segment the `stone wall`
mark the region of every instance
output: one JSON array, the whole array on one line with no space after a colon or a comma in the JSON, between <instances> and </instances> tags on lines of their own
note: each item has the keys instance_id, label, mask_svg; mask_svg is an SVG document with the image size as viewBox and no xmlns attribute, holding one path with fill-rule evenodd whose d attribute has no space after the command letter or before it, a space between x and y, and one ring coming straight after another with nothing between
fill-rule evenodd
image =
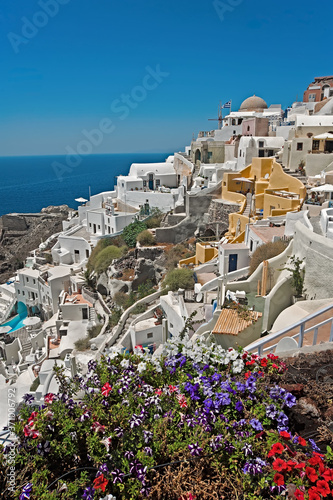
<instances>
[{"instance_id":1,"label":"stone wall","mask_svg":"<svg viewBox=\"0 0 333 500\"><path fill-rule=\"evenodd\" d=\"M211 201L208 211L208 221L206 229L211 229L215 234L219 239L229 227L229 214L234 213L239 211L240 207L239 205L230 203L220 199L216 199ZM216 234L216 230L218 230L218 234Z\"/></svg>"},{"instance_id":2,"label":"stone wall","mask_svg":"<svg viewBox=\"0 0 333 500\"><path fill-rule=\"evenodd\" d=\"M0 229L5 229L9 231L26 231L28 228L27 222L24 216L16 215L8 214L10 215L3 215L0 219Z\"/></svg>"}]
</instances>

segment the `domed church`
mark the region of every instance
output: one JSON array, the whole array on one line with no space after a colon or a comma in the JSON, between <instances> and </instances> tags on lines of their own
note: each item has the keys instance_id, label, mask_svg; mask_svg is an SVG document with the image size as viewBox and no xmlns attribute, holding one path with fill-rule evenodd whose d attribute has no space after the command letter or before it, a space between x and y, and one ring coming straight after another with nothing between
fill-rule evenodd
<instances>
[{"instance_id":1,"label":"domed church","mask_svg":"<svg viewBox=\"0 0 333 500\"><path fill-rule=\"evenodd\" d=\"M248 112L252 111L257 112L263 112L264 109L268 109L268 106L266 102L261 98L255 95L244 100L239 109L240 113L241 111Z\"/></svg>"}]
</instances>

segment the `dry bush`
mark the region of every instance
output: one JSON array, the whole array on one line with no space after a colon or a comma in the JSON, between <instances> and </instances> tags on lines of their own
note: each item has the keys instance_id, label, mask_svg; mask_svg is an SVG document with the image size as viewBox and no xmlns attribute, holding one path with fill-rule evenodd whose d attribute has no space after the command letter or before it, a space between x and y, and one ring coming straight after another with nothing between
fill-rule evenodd
<instances>
[{"instance_id":1,"label":"dry bush","mask_svg":"<svg viewBox=\"0 0 333 500\"><path fill-rule=\"evenodd\" d=\"M279 240L277 241L264 244L258 247L252 255L250 263L250 276L254 272L263 261L268 260L280 254L285 250L289 243L288 241Z\"/></svg>"}]
</instances>

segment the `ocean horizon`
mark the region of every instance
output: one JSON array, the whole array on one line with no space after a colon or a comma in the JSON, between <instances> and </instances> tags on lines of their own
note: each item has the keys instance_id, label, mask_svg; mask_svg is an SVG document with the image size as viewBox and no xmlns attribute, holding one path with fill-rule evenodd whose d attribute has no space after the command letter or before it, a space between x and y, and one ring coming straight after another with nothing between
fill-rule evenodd
<instances>
[{"instance_id":1,"label":"ocean horizon","mask_svg":"<svg viewBox=\"0 0 333 500\"><path fill-rule=\"evenodd\" d=\"M74 199L81 197L89 199L89 188L92 195L105 191L113 190L116 183L116 175L127 175L132 163L144 163L163 162L171 153L125 153L123 154L102 154L81 156L81 163L68 169L65 155L31 156L16 156L0 157L0 167L2 176L0 187L0 216L9 213L30 213L39 212L42 208L52 205L58 205L67 204L70 208L77 209L78 203ZM59 175L60 169L54 169L54 162L67 168Z\"/></svg>"}]
</instances>

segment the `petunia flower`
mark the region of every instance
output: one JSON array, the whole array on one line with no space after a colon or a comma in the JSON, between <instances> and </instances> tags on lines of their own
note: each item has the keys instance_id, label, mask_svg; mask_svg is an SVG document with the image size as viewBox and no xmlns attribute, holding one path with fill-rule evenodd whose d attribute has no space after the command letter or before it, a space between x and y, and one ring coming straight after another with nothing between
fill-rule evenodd
<instances>
[{"instance_id":1,"label":"petunia flower","mask_svg":"<svg viewBox=\"0 0 333 500\"><path fill-rule=\"evenodd\" d=\"M277 472L274 476L273 481L279 486L281 486L285 484L284 477L282 474L278 473Z\"/></svg>"},{"instance_id":2,"label":"petunia flower","mask_svg":"<svg viewBox=\"0 0 333 500\"><path fill-rule=\"evenodd\" d=\"M90 486L85 489L83 494L82 497L83 500L93 500L95 491L94 487Z\"/></svg>"},{"instance_id":3,"label":"petunia flower","mask_svg":"<svg viewBox=\"0 0 333 500\"><path fill-rule=\"evenodd\" d=\"M108 483L108 480L104 477L103 473L96 478L95 478L93 482L95 490L100 489L104 492Z\"/></svg>"},{"instance_id":4,"label":"petunia flower","mask_svg":"<svg viewBox=\"0 0 333 500\"><path fill-rule=\"evenodd\" d=\"M203 448L199 447L199 445L197 441L196 443L188 445L188 447L192 456L200 456Z\"/></svg>"},{"instance_id":5,"label":"petunia flower","mask_svg":"<svg viewBox=\"0 0 333 500\"><path fill-rule=\"evenodd\" d=\"M101 390L103 396L107 397L112 390L112 388L108 382L107 383L106 382L102 388L102 392Z\"/></svg>"},{"instance_id":6,"label":"petunia flower","mask_svg":"<svg viewBox=\"0 0 333 500\"><path fill-rule=\"evenodd\" d=\"M19 500L29 500L32 491L33 485L33 483L27 483L23 488L19 498Z\"/></svg>"}]
</instances>

